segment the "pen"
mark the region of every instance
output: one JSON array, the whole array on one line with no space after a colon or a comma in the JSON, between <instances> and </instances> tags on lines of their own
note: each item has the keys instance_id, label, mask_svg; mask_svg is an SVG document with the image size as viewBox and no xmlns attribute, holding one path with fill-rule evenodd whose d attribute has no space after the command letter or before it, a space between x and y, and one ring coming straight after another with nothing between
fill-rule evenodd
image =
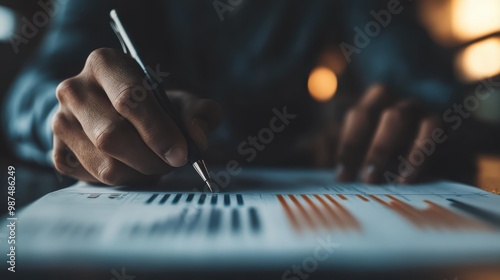
<instances>
[{"instance_id":1,"label":"pen","mask_svg":"<svg viewBox=\"0 0 500 280\"><path fill-rule=\"evenodd\" d=\"M201 152L189 135L185 126L178 114L159 83L154 83L153 79L146 69L130 39L121 21L118 16L117 12L113 9L110 13L111 21L110 23L113 30L118 38L125 54L129 54L139 65L143 71L150 85L156 84L157 86L152 89L154 95L159 104L175 123L187 141L188 147L188 160L206 184L211 192L213 192L214 183L209 173L206 165L201 156Z\"/></svg>"}]
</instances>

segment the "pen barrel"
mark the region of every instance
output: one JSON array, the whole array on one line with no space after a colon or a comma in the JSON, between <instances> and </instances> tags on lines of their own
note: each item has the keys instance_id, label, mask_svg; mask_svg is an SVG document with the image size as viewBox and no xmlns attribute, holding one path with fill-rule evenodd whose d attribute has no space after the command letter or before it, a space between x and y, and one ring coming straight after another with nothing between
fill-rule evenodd
<instances>
[{"instance_id":1,"label":"pen barrel","mask_svg":"<svg viewBox=\"0 0 500 280\"><path fill-rule=\"evenodd\" d=\"M187 129L186 125L180 116L179 112L177 110L166 94L166 92L160 84L159 82L155 81L145 69L144 72L149 83L155 98L162 108L169 116L183 135L187 143L188 147L188 161L191 163L198 161L201 157L201 153L198 147L192 139Z\"/></svg>"},{"instance_id":2,"label":"pen barrel","mask_svg":"<svg viewBox=\"0 0 500 280\"><path fill-rule=\"evenodd\" d=\"M111 22L110 24L120 42L125 53L130 55L137 63L144 73L150 88L155 98L162 108L170 117L183 135L187 143L188 149L188 159L191 164L201 160L201 152L193 140L192 140L184 122L178 113L175 107L169 99L160 82L153 78L147 70L139 56L120 19L115 9L110 11Z\"/></svg>"}]
</instances>

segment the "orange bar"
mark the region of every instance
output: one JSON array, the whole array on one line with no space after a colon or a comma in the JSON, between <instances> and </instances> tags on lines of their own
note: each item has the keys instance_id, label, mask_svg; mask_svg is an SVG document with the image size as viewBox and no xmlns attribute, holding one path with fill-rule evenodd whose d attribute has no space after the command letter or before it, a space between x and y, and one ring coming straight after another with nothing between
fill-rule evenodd
<instances>
[{"instance_id":1,"label":"orange bar","mask_svg":"<svg viewBox=\"0 0 500 280\"><path fill-rule=\"evenodd\" d=\"M462 224L461 226L461 221L455 217L450 217L447 212L440 211L440 209L434 206L430 201L426 200L424 200L429 207L425 210L423 212L430 221L434 223L436 227L441 228L453 228L457 229L460 228L464 228Z\"/></svg>"},{"instance_id":2,"label":"orange bar","mask_svg":"<svg viewBox=\"0 0 500 280\"><path fill-rule=\"evenodd\" d=\"M361 228L359 224L355 218L351 215L349 211L345 208L338 202L332 197L328 194L323 195L338 208L342 212L349 222L350 225L354 228L358 230L362 229Z\"/></svg>"},{"instance_id":3,"label":"orange bar","mask_svg":"<svg viewBox=\"0 0 500 280\"><path fill-rule=\"evenodd\" d=\"M277 197L279 201L284 209L287 216L293 227L296 231L300 231L301 229L299 224L296 218L288 204L283 196L278 194Z\"/></svg>"},{"instance_id":4,"label":"orange bar","mask_svg":"<svg viewBox=\"0 0 500 280\"><path fill-rule=\"evenodd\" d=\"M330 227L330 224L318 207L316 205L307 195L303 194L301 196L310 206L315 213L320 219L322 223L325 227Z\"/></svg>"},{"instance_id":5,"label":"orange bar","mask_svg":"<svg viewBox=\"0 0 500 280\"><path fill-rule=\"evenodd\" d=\"M318 200L329 213L331 216L334 222L336 222L340 228L345 229L345 224L341 217L337 214L331 206L330 204L329 204L317 194L312 195Z\"/></svg>"},{"instance_id":6,"label":"orange bar","mask_svg":"<svg viewBox=\"0 0 500 280\"><path fill-rule=\"evenodd\" d=\"M423 200L425 202L438 211L440 211L446 215L448 219L450 219L454 221L456 221L465 228L480 230L489 231L495 230L483 222L474 220L471 219L460 215L445 208L437 204L427 200Z\"/></svg>"},{"instance_id":7,"label":"orange bar","mask_svg":"<svg viewBox=\"0 0 500 280\"><path fill-rule=\"evenodd\" d=\"M341 194L337 194L337 196L343 200L347 200L347 196L346 198L345 196Z\"/></svg>"},{"instance_id":8,"label":"orange bar","mask_svg":"<svg viewBox=\"0 0 500 280\"><path fill-rule=\"evenodd\" d=\"M388 208L396 212L413 224L419 228L431 226L438 229L453 228L464 228L489 231L493 229L487 224L467 218L428 200L423 201L430 206L426 209L420 210L391 195L385 195L392 200L388 203L374 195L368 195L373 199Z\"/></svg>"},{"instance_id":9,"label":"orange bar","mask_svg":"<svg viewBox=\"0 0 500 280\"><path fill-rule=\"evenodd\" d=\"M383 200L379 198L375 195L371 194L373 195L369 195L371 198L383 205L389 208L391 208L391 207L388 203Z\"/></svg>"},{"instance_id":10,"label":"orange bar","mask_svg":"<svg viewBox=\"0 0 500 280\"><path fill-rule=\"evenodd\" d=\"M464 228L468 227L469 220L468 222L464 217L459 216L456 214L428 200L423 201L429 205L429 210L437 214L441 218L442 222L450 225L451 226L456 226Z\"/></svg>"},{"instance_id":11,"label":"orange bar","mask_svg":"<svg viewBox=\"0 0 500 280\"><path fill-rule=\"evenodd\" d=\"M296 206L302 214L306 221L313 230L314 228L315 230L316 226L311 218L307 212L307 211L294 195L290 194L288 196Z\"/></svg>"},{"instance_id":12,"label":"orange bar","mask_svg":"<svg viewBox=\"0 0 500 280\"><path fill-rule=\"evenodd\" d=\"M362 200L366 202L369 202L369 200L363 196L359 194L357 196Z\"/></svg>"},{"instance_id":13,"label":"orange bar","mask_svg":"<svg viewBox=\"0 0 500 280\"><path fill-rule=\"evenodd\" d=\"M400 215L401 216L406 219L411 223L418 227L421 227L410 214L403 210L399 207L398 206L394 206L392 203L388 203L378 197L374 195L369 195L370 197L381 204Z\"/></svg>"},{"instance_id":14,"label":"orange bar","mask_svg":"<svg viewBox=\"0 0 500 280\"><path fill-rule=\"evenodd\" d=\"M421 214L419 209L417 209L410 205L396 198L391 195L386 195L392 200L391 204L397 204L393 206L400 208L401 210L406 212L413 220L416 225L420 227L426 227L426 222L424 218Z\"/></svg>"}]
</instances>

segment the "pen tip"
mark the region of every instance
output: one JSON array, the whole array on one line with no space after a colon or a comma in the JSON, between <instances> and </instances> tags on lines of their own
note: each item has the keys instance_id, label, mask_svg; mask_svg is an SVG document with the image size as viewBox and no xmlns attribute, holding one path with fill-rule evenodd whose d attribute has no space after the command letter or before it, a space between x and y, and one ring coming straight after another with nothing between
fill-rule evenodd
<instances>
[{"instance_id":1,"label":"pen tip","mask_svg":"<svg viewBox=\"0 0 500 280\"><path fill-rule=\"evenodd\" d=\"M211 193L212 192L213 194L215 187L215 186L214 182L210 181L211 180L206 180L205 182L208 187Z\"/></svg>"}]
</instances>

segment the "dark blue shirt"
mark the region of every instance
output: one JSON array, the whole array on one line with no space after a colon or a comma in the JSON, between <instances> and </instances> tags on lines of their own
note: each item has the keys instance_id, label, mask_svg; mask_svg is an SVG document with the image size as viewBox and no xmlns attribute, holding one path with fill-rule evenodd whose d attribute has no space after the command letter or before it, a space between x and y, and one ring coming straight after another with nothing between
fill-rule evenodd
<instances>
[{"instance_id":1,"label":"dark blue shirt","mask_svg":"<svg viewBox=\"0 0 500 280\"><path fill-rule=\"evenodd\" d=\"M277 0L273 1L229 1L239 4L232 8L226 0L214 1L179 0L175 1L120 1L120 11L131 27L130 32L139 44L147 64L171 73L167 87L188 90L200 96L214 98L222 103L229 115L225 124L227 138L231 138L232 129L245 122L238 120L238 114L244 115L266 103L273 104L284 100L296 104L308 104L312 102L307 95L307 76L321 51L328 45L338 47L343 43L358 48L350 57L346 73L359 90L374 82L384 82L401 95L421 98L440 108L450 103L457 92L450 65L416 21L412 1L374 1L366 0L324 1L320 0L298 1ZM119 47L109 27L110 2L97 0L79 1L59 1L60 8L42 45L33 60L13 85L5 103L3 122L4 128L16 155L23 159L45 165L51 165L52 135L50 121L58 106L55 94L56 86L63 80L80 72L90 51L102 47ZM377 22L372 14L387 8L388 2L398 3L399 14L393 14L386 27L379 23L380 31L363 47L355 44L357 29L364 30L369 22Z\"/></svg>"}]
</instances>

